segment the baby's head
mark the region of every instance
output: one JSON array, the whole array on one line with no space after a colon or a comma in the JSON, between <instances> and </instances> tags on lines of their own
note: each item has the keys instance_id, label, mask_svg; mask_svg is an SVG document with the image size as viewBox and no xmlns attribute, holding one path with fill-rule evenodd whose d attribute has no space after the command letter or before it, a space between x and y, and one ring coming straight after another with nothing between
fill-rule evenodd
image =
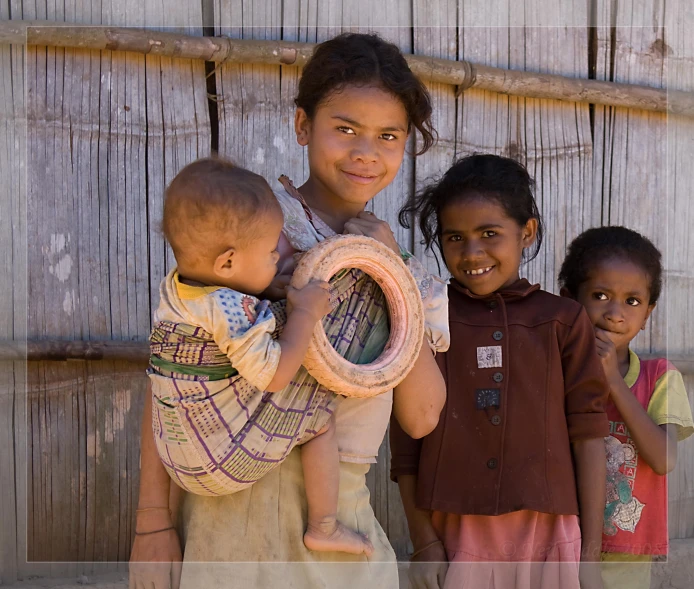
<instances>
[{"instance_id":1,"label":"baby's head","mask_svg":"<svg viewBox=\"0 0 694 589\"><path fill-rule=\"evenodd\" d=\"M195 161L183 168L166 189L162 227L165 236L173 250L180 275L186 279L208 285L223 286L249 294L258 295L269 286L276 273L279 255L276 249L283 223L282 211L270 187L261 176L217 158L206 158Z\"/></svg>"},{"instance_id":2,"label":"baby's head","mask_svg":"<svg viewBox=\"0 0 694 589\"><path fill-rule=\"evenodd\" d=\"M661 254L651 241L633 230L619 226L594 227L577 236L570 245L559 275L559 283L562 295L573 298L584 305L593 324L609 333L610 338L618 349L628 347L629 343L645 325L660 296L662 281Z\"/></svg>"}]
</instances>

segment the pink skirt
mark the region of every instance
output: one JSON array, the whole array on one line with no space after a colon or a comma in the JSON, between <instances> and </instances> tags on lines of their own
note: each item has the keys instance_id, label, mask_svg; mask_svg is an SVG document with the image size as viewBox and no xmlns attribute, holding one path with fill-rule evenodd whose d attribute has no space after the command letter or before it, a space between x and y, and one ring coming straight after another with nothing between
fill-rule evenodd
<instances>
[{"instance_id":1,"label":"pink skirt","mask_svg":"<svg viewBox=\"0 0 694 589\"><path fill-rule=\"evenodd\" d=\"M580 559L581 537L578 517L573 515L556 515L525 510L496 516L459 515L434 511L432 520L438 535L443 541L450 564L443 589L579 589L578 570Z\"/></svg>"}]
</instances>

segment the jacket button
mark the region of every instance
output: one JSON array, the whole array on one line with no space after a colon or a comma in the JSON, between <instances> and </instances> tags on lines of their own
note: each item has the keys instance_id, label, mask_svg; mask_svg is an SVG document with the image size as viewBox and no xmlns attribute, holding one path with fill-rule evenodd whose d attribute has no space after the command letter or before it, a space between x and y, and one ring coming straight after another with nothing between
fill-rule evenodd
<instances>
[{"instance_id":1,"label":"jacket button","mask_svg":"<svg viewBox=\"0 0 694 589\"><path fill-rule=\"evenodd\" d=\"M497 301L495 300L491 300L487 302L487 304L488 308L493 309L495 309L498 305Z\"/></svg>"},{"instance_id":2,"label":"jacket button","mask_svg":"<svg viewBox=\"0 0 694 589\"><path fill-rule=\"evenodd\" d=\"M489 469L495 469L497 466L497 460L494 458L492 458L487 461L487 465Z\"/></svg>"},{"instance_id":3,"label":"jacket button","mask_svg":"<svg viewBox=\"0 0 694 589\"><path fill-rule=\"evenodd\" d=\"M495 382L499 383L503 380L504 376L501 372L495 372L492 377Z\"/></svg>"},{"instance_id":4,"label":"jacket button","mask_svg":"<svg viewBox=\"0 0 694 589\"><path fill-rule=\"evenodd\" d=\"M501 423L501 417L498 415L494 415L491 419L491 423L496 426L500 425Z\"/></svg>"},{"instance_id":5,"label":"jacket button","mask_svg":"<svg viewBox=\"0 0 694 589\"><path fill-rule=\"evenodd\" d=\"M499 341L503 338L503 333L500 331L498 330L494 332L492 336L494 340Z\"/></svg>"}]
</instances>

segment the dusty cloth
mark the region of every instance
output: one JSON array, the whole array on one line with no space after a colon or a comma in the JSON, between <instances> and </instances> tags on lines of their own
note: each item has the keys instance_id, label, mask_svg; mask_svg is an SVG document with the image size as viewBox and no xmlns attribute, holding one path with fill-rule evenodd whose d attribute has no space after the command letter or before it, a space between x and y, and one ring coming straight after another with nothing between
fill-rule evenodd
<instances>
[{"instance_id":1,"label":"dusty cloth","mask_svg":"<svg viewBox=\"0 0 694 589\"><path fill-rule=\"evenodd\" d=\"M307 508L299 448L295 448L283 463L247 490L221 497L187 495L183 510L185 554L181 589L247 589L251 588L314 589L398 589L398 577L395 555L384 532L373 514L365 481L368 464L341 463L338 517L346 526L368 535L376 550L370 558L339 553L308 552L303 543L304 526L307 519Z\"/></svg>"},{"instance_id":2,"label":"dusty cloth","mask_svg":"<svg viewBox=\"0 0 694 589\"><path fill-rule=\"evenodd\" d=\"M447 400L436 429L422 440L410 440L394 422L391 428L391 478L404 474L418 474L416 499L418 508L473 515L497 515L525 509L561 515L578 515L576 483L570 442L587 438L604 437L609 430L604 408L609 389L595 346L594 329L583 307L573 300L555 296L522 279L504 289L486 297L478 297L453 281L449 287L451 343L449 351L436 357L447 385Z\"/></svg>"},{"instance_id":3,"label":"dusty cloth","mask_svg":"<svg viewBox=\"0 0 694 589\"><path fill-rule=\"evenodd\" d=\"M438 536L442 538L450 564L443 589L579 589L578 566L580 559L581 534L577 516L569 515L563 516L524 510L497 516L456 515L448 513L433 512L432 520Z\"/></svg>"}]
</instances>

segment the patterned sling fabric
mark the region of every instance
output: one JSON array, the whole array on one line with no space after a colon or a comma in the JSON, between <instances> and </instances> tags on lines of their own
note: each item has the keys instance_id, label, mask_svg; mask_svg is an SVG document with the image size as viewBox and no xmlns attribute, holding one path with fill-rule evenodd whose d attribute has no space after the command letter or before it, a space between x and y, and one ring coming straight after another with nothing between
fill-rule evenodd
<instances>
[{"instance_id":1,"label":"patterned sling fabric","mask_svg":"<svg viewBox=\"0 0 694 589\"><path fill-rule=\"evenodd\" d=\"M153 373L170 378L204 381L227 379L239 374L231 365L228 358L214 342L213 335L200 327L169 321L159 321L155 325L150 335L150 369Z\"/></svg>"},{"instance_id":2,"label":"patterned sling fabric","mask_svg":"<svg viewBox=\"0 0 694 589\"><path fill-rule=\"evenodd\" d=\"M168 321L160 321L155 324L151 337L150 377L153 382L153 429L158 452L172 479L189 492L205 495L222 495L237 492L251 485L283 461L295 446L308 440L325 425L341 397L321 386L302 367L288 386L276 393L263 392L239 375L216 344L210 333L199 327ZM344 358L356 363L369 363L380 354L388 338L388 315L383 293L371 279L359 270L344 270L331 280L336 307L322 322L330 343ZM285 300L269 305L276 322L273 337L277 337L286 321Z\"/></svg>"}]
</instances>

